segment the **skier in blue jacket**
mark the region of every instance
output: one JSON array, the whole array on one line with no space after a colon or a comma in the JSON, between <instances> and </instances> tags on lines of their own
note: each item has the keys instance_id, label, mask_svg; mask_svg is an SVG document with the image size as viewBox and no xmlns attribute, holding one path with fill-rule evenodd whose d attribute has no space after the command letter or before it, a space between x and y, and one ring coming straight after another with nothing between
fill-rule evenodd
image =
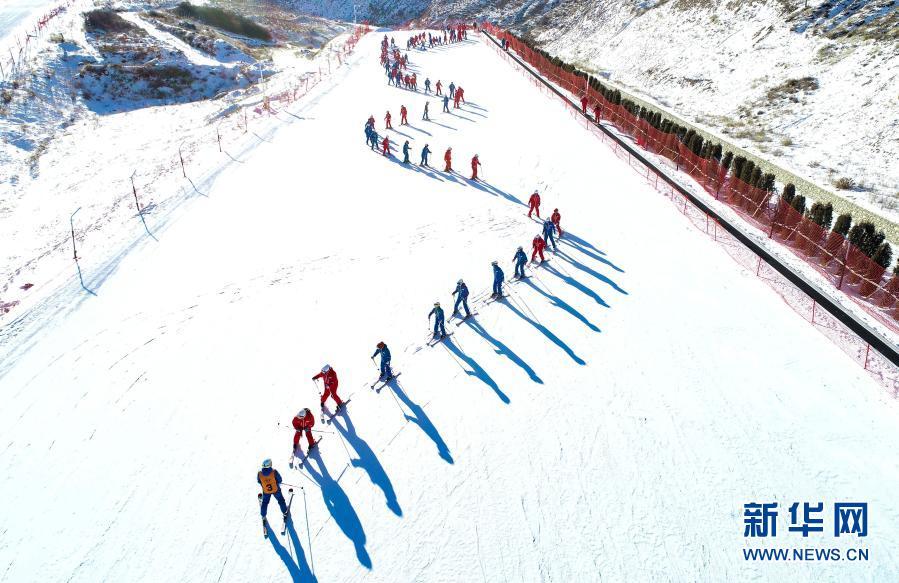
<instances>
[{"instance_id":1,"label":"skier in blue jacket","mask_svg":"<svg viewBox=\"0 0 899 583\"><path fill-rule=\"evenodd\" d=\"M428 314L429 321L432 314L434 317L434 338L438 337L442 338L446 336L444 317L444 312L440 306L440 302L435 302L432 311Z\"/></svg>"},{"instance_id":2,"label":"skier in blue jacket","mask_svg":"<svg viewBox=\"0 0 899 583\"><path fill-rule=\"evenodd\" d=\"M459 308L460 304L464 307L466 319L472 316L467 303L467 299L469 295L469 291L466 285L462 279L458 279L456 288L452 293L456 298L453 315L460 316Z\"/></svg>"},{"instance_id":3,"label":"skier in blue jacket","mask_svg":"<svg viewBox=\"0 0 899 583\"><path fill-rule=\"evenodd\" d=\"M493 293L492 297L498 299L502 297L502 286L504 279L504 274L502 270L499 266L497 261L493 261L492 264L494 277L493 286Z\"/></svg>"},{"instance_id":4,"label":"skier in blue jacket","mask_svg":"<svg viewBox=\"0 0 899 583\"><path fill-rule=\"evenodd\" d=\"M421 151L421 160L418 166L422 166L429 167L428 160L428 156L431 152L427 143Z\"/></svg>"},{"instance_id":5,"label":"skier in blue jacket","mask_svg":"<svg viewBox=\"0 0 899 583\"><path fill-rule=\"evenodd\" d=\"M443 101L443 112L445 112L449 113L449 109L448 105L449 101L449 96L445 94Z\"/></svg>"},{"instance_id":6,"label":"skier in blue jacket","mask_svg":"<svg viewBox=\"0 0 899 583\"><path fill-rule=\"evenodd\" d=\"M547 245L547 248L551 242L554 251L557 250L556 243L554 239L555 224L550 220L545 220L543 224L543 235L544 241Z\"/></svg>"},{"instance_id":7,"label":"skier in blue jacket","mask_svg":"<svg viewBox=\"0 0 899 583\"><path fill-rule=\"evenodd\" d=\"M524 267L527 261L527 254L523 251L523 247L519 246L513 258L513 261L515 265L515 278L521 279L525 277L524 271Z\"/></svg>"},{"instance_id":8,"label":"skier in blue jacket","mask_svg":"<svg viewBox=\"0 0 899 583\"><path fill-rule=\"evenodd\" d=\"M272 496L276 499L286 522L288 515L288 508L280 487L282 479L278 471L273 469L271 459L265 459L262 464L262 468L257 474L257 482L262 488L262 494L261 513L263 524L267 525L266 517L268 505Z\"/></svg>"},{"instance_id":9,"label":"skier in blue jacket","mask_svg":"<svg viewBox=\"0 0 899 583\"><path fill-rule=\"evenodd\" d=\"M379 353L381 357L380 372L380 380L385 380L394 377L390 366L391 356L389 349L383 341L382 341L377 344L376 350L372 356L372 361Z\"/></svg>"},{"instance_id":10,"label":"skier in blue jacket","mask_svg":"<svg viewBox=\"0 0 899 583\"><path fill-rule=\"evenodd\" d=\"M410 147L409 142L410 141L406 140L402 148L404 158L403 159L403 163L406 164L410 163L409 154Z\"/></svg>"}]
</instances>

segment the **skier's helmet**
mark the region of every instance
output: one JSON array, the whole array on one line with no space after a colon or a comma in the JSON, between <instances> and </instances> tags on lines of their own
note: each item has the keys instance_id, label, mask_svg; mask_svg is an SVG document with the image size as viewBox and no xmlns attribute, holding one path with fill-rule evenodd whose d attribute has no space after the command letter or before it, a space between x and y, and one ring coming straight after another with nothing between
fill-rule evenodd
<instances>
[{"instance_id":1,"label":"skier's helmet","mask_svg":"<svg viewBox=\"0 0 899 583\"><path fill-rule=\"evenodd\" d=\"M331 369L330 365L326 364L322 367L321 371L322 373L326 373L330 371Z\"/></svg>"},{"instance_id":2,"label":"skier's helmet","mask_svg":"<svg viewBox=\"0 0 899 583\"><path fill-rule=\"evenodd\" d=\"M495 266L498 265L498 261L495 260L491 262L491 265Z\"/></svg>"},{"instance_id":3,"label":"skier's helmet","mask_svg":"<svg viewBox=\"0 0 899 583\"><path fill-rule=\"evenodd\" d=\"M262 463L262 468L267 469L272 467L272 460L270 459L264 459Z\"/></svg>"},{"instance_id":4,"label":"skier's helmet","mask_svg":"<svg viewBox=\"0 0 899 583\"><path fill-rule=\"evenodd\" d=\"M523 251L523 246L518 246L518 250L521 251Z\"/></svg>"},{"instance_id":5,"label":"skier's helmet","mask_svg":"<svg viewBox=\"0 0 899 583\"><path fill-rule=\"evenodd\" d=\"M435 302L434 305L434 307L440 307L440 303L439 302Z\"/></svg>"},{"instance_id":6,"label":"skier's helmet","mask_svg":"<svg viewBox=\"0 0 899 583\"><path fill-rule=\"evenodd\" d=\"M555 208L553 212L556 213L558 212L558 208Z\"/></svg>"},{"instance_id":7,"label":"skier's helmet","mask_svg":"<svg viewBox=\"0 0 899 583\"><path fill-rule=\"evenodd\" d=\"M387 345L382 341L381 341L377 344L377 348L382 349Z\"/></svg>"},{"instance_id":8,"label":"skier's helmet","mask_svg":"<svg viewBox=\"0 0 899 583\"><path fill-rule=\"evenodd\" d=\"M461 284L460 285L464 283L463 279L460 278L457 282L457 284Z\"/></svg>"}]
</instances>

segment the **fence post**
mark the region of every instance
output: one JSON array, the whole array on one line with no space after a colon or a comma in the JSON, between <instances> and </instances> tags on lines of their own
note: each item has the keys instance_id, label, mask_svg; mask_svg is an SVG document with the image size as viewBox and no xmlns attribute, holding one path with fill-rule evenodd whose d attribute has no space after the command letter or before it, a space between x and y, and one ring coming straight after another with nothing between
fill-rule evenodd
<instances>
[{"instance_id":1,"label":"fence post","mask_svg":"<svg viewBox=\"0 0 899 583\"><path fill-rule=\"evenodd\" d=\"M864 364L863 368L867 371L868 368L869 357L871 348L870 342L867 346Z\"/></svg>"},{"instance_id":2,"label":"fence post","mask_svg":"<svg viewBox=\"0 0 899 583\"><path fill-rule=\"evenodd\" d=\"M184 161L182 154L182 151L183 141L179 146L178 150L180 162L181 164L183 175L185 178L187 177L186 172Z\"/></svg>"}]
</instances>

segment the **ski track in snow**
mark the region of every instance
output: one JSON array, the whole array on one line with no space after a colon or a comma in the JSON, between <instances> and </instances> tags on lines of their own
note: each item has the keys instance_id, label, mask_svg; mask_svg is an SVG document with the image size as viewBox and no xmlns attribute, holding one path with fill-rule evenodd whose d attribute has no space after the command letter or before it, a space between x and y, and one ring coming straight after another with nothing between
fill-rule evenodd
<instances>
[{"instance_id":1,"label":"ski track in snow","mask_svg":"<svg viewBox=\"0 0 899 583\"><path fill-rule=\"evenodd\" d=\"M199 187L208 195L167 220L158 242L144 238L86 296L75 286L53 301L78 305L54 321L31 320L3 338L0 354L16 354L3 370L0 451L4 578L14 581L178 580L411 581L885 581L898 571L889 551L897 542L896 406L857 365L701 234L600 142L479 40L410 55L421 76L464 85L469 103L449 116L432 100L432 123L419 121L425 96L387 86L377 60L380 32L364 37L349 65L326 90L298 104L305 120L286 124ZM742 560L742 503L817 501L869 501L872 536L868 540L777 538L779 546L871 547L867 563L749 563ZM497 258L511 276L511 256L540 230L521 203L537 184L548 210L558 206L568 238L531 279L507 286L510 298L488 305L476 300L491 283L490 261ZM318 430L333 431L299 471L287 468L293 413L319 398L309 379L326 361L337 369L349 410ZM413 125L386 132L398 148L409 134L415 155L427 141L437 163L452 145L457 175L402 165L364 146L363 120L406 105ZM275 502L269 541L261 538L254 475L262 458L271 457L287 483L296 485L292 526L283 538ZM466 278L478 316L433 349L421 348L432 301L451 307L449 293L458 277ZM377 394L366 386L377 375L368 358L378 340L387 341L402 376ZM477 151L487 182L465 180L468 160Z\"/></svg>"}]
</instances>

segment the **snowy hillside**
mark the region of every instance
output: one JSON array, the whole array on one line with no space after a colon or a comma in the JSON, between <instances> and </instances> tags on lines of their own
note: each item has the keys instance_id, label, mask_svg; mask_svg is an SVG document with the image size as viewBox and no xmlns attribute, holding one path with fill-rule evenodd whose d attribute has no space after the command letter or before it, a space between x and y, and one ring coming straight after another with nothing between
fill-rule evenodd
<instances>
[{"instance_id":1,"label":"snowy hillside","mask_svg":"<svg viewBox=\"0 0 899 583\"><path fill-rule=\"evenodd\" d=\"M494 21L533 40L541 48L691 122L734 142L739 146L895 222L899 221L899 167L894 162L899 154L899 35L899 1L887 0L783 2L772 0L738 4L721 0L579 1L485 0L431 0L421 12L420 20L438 22L457 19ZM380 0L359 4L346 0L300 2L301 10L349 19L356 4L360 17L378 22L404 22L423 4ZM839 178L851 179L848 190L835 187Z\"/></svg>"},{"instance_id":2,"label":"snowy hillside","mask_svg":"<svg viewBox=\"0 0 899 583\"><path fill-rule=\"evenodd\" d=\"M388 86L378 62L380 33L365 36L348 64L299 102L238 159L196 184L201 193L148 220L153 239L136 222L125 244L89 232L81 241L86 294L75 278L0 331L0 575L10 581L634 581L889 581L899 572L896 495L899 407L861 368L681 216L627 165L479 39L409 55L418 77L464 85L467 104L447 114L430 98L431 121L421 121L425 95ZM538 234L523 202L536 187L543 196L543 213L558 207L566 234L546 265L528 267L532 279L507 285L508 299L485 305L494 259L511 275L511 254ZM324 439L303 470L288 468L292 416L302 407L318 408L318 391L310 378L327 362L337 370L348 410L329 424L316 423ZM869 502L870 537L787 533L787 507L794 502ZM270 507L273 535L262 539L255 474L267 456L295 491L292 526L281 536L277 506ZM744 561L742 549L778 546L871 549L869 562ZM370 114L396 150L408 139L416 156L429 143L434 167L451 146L456 174L404 164L367 148L361 128ZM451 306L450 290L461 276L473 291L474 320L446 325L452 337L429 349L427 313L435 300ZM744 538L743 504L778 501L780 539ZM380 339L390 345L399 379L377 394L369 388L377 373L369 357ZM468 161L479 153L484 182L467 180ZM410 125L399 126L399 106L408 106ZM396 129L385 131L382 119L389 109ZM402 46L408 32L391 33Z\"/></svg>"}]
</instances>

